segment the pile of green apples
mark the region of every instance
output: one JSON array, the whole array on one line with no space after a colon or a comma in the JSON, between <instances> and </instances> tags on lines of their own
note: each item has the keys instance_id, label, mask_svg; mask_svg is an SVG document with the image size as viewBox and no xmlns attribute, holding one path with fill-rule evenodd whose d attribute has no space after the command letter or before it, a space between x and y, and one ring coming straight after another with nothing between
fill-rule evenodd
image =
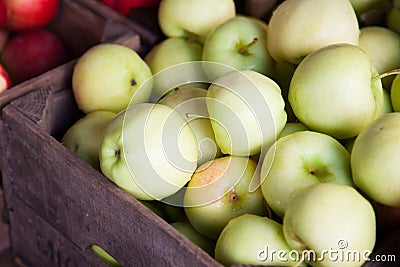
<instances>
[{"instance_id":1,"label":"pile of green apples","mask_svg":"<svg viewBox=\"0 0 400 267\"><path fill-rule=\"evenodd\" d=\"M400 2L372 0L295 0L273 1L269 16L264 19L239 13L234 0L161 0L158 10L158 21L165 38L142 56L126 46L108 43L96 45L80 57L73 70L72 89L78 107L85 115L65 133L62 143L120 187L154 211L191 240L224 265L240 264L294 266L360 266L367 262L379 239L381 226L377 208L382 207L398 214L400 206L400 84L400 34L393 26L393 15L383 25L362 25L362 15L378 6L390 6L390 14L400 10ZM303 252L314 253L314 257L301 257Z\"/></svg>"}]
</instances>

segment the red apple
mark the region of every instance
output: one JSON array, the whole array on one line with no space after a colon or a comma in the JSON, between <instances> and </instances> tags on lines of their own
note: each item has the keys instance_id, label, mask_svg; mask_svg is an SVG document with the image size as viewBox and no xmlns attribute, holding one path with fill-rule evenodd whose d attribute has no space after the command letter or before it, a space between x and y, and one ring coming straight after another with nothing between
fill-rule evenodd
<instances>
[{"instance_id":1,"label":"red apple","mask_svg":"<svg viewBox=\"0 0 400 267\"><path fill-rule=\"evenodd\" d=\"M7 7L5 3L5 0L0 0L0 27L3 27L5 24L7 20Z\"/></svg>"},{"instance_id":2,"label":"red apple","mask_svg":"<svg viewBox=\"0 0 400 267\"><path fill-rule=\"evenodd\" d=\"M153 7L158 5L161 0L101 0L102 3L108 6L117 11L121 14L125 16L129 15L131 9L134 8L138 8Z\"/></svg>"},{"instance_id":3,"label":"red apple","mask_svg":"<svg viewBox=\"0 0 400 267\"><path fill-rule=\"evenodd\" d=\"M0 64L0 93L1 93L10 88L12 84L11 81L10 77L7 71L4 67L4 66Z\"/></svg>"},{"instance_id":4,"label":"red apple","mask_svg":"<svg viewBox=\"0 0 400 267\"><path fill-rule=\"evenodd\" d=\"M16 33L10 37L3 50L1 61L7 69L13 83L15 84L39 75L53 68L66 62L68 58L66 48L60 39L53 33L44 29Z\"/></svg>"},{"instance_id":5,"label":"red apple","mask_svg":"<svg viewBox=\"0 0 400 267\"><path fill-rule=\"evenodd\" d=\"M10 31L17 31L38 29L43 27L50 23L57 13L59 5L60 0L5 0L8 12L6 26Z\"/></svg>"}]
</instances>

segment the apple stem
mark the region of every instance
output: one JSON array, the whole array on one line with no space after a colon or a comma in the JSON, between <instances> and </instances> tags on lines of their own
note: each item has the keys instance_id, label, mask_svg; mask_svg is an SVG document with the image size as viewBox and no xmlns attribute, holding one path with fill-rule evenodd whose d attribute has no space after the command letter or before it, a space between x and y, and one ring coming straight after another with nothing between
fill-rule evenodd
<instances>
[{"instance_id":1,"label":"apple stem","mask_svg":"<svg viewBox=\"0 0 400 267\"><path fill-rule=\"evenodd\" d=\"M239 53L243 55L249 55L248 49L253 45L257 43L258 42L258 38L256 37L254 37L252 41L249 43L243 46L239 45L238 48L237 47Z\"/></svg>"},{"instance_id":2,"label":"apple stem","mask_svg":"<svg viewBox=\"0 0 400 267\"><path fill-rule=\"evenodd\" d=\"M391 75L395 75L400 74L400 69L394 69L389 71L388 71L377 76L372 79L373 82L379 79L381 79Z\"/></svg>"}]
</instances>

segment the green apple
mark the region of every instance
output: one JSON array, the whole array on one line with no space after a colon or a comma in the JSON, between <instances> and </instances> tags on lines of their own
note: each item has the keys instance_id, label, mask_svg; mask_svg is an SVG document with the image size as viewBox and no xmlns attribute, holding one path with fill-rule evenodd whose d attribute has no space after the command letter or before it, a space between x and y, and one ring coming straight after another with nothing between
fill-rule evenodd
<instances>
[{"instance_id":1,"label":"green apple","mask_svg":"<svg viewBox=\"0 0 400 267\"><path fill-rule=\"evenodd\" d=\"M383 94L384 98L383 105L382 109L381 114L385 114L388 113L393 112L393 110L392 106L390 93L385 89L383 89Z\"/></svg>"},{"instance_id":2,"label":"green apple","mask_svg":"<svg viewBox=\"0 0 400 267\"><path fill-rule=\"evenodd\" d=\"M181 114L183 118L185 118L195 134L198 142L199 153L198 166L202 165L207 162L221 156L222 154L216 143L214 132L212 128L207 109L206 102L207 90L195 86L187 85L176 88L161 99L158 103L166 105L174 109Z\"/></svg>"},{"instance_id":3,"label":"green apple","mask_svg":"<svg viewBox=\"0 0 400 267\"><path fill-rule=\"evenodd\" d=\"M179 232L183 235L202 249L207 252L210 256L214 256L215 242L215 240L213 240L197 232L193 227L188 221L179 221L177 222L172 222L171 225Z\"/></svg>"},{"instance_id":4,"label":"green apple","mask_svg":"<svg viewBox=\"0 0 400 267\"><path fill-rule=\"evenodd\" d=\"M370 56L371 60L377 71L381 74L390 71L394 69L400 68L400 55L399 51L400 43L400 34L386 27L380 26L368 26L360 28L359 46ZM387 76L382 79L383 88L390 89L394 76ZM385 49L382 49L382 43L386 44L385 45Z\"/></svg>"},{"instance_id":5,"label":"green apple","mask_svg":"<svg viewBox=\"0 0 400 267\"><path fill-rule=\"evenodd\" d=\"M285 136L295 132L301 131L305 131L309 130L307 126L300 122L287 122L284 127L279 136L278 135L278 139Z\"/></svg>"},{"instance_id":6,"label":"green apple","mask_svg":"<svg viewBox=\"0 0 400 267\"><path fill-rule=\"evenodd\" d=\"M254 180L259 180L259 175L256 171L257 167L257 162L247 157L229 156L226 156L216 159L199 167L192 177L188 185L184 195L184 207L188 220L199 233L217 241L219 235L227 223L233 218L246 213L261 215L266 215L267 211L264 205L264 199L260 188L253 191L249 191L250 183Z\"/></svg>"},{"instance_id":7,"label":"green apple","mask_svg":"<svg viewBox=\"0 0 400 267\"><path fill-rule=\"evenodd\" d=\"M260 153L263 147L267 147L273 143L282 130L286 123L287 116L284 108L285 104L279 87L273 80L266 76L255 71L249 70L241 70L227 72L212 82L208 90L206 102L217 145L221 148L222 153L239 156L245 156L254 155Z\"/></svg>"},{"instance_id":8,"label":"green apple","mask_svg":"<svg viewBox=\"0 0 400 267\"><path fill-rule=\"evenodd\" d=\"M279 5L272 14L268 24L267 42L269 51L271 55L277 62L284 61L297 64L306 56L311 53L324 46L336 43L347 43L357 45L359 37L359 27L357 17L353 8L349 0L337 0L333 1L319 0L286 0Z\"/></svg>"},{"instance_id":9,"label":"green apple","mask_svg":"<svg viewBox=\"0 0 400 267\"><path fill-rule=\"evenodd\" d=\"M77 61L74 67L72 77L72 87L75 99L78 106L85 114L97 110L105 110L114 112L118 112L126 108L130 103L133 96L135 96L135 103L147 102L151 94L151 82L145 82L153 76L150 69L144 60L131 48L118 44L106 43L102 43L89 48ZM143 90L138 90L141 86Z\"/></svg>"},{"instance_id":10,"label":"green apple","mask_svg":"<svg viewBox=\"0 0 400 267\"><path fill-rule=\"evenodd\" d=\"M299 266L297 262L290 257L290 248L285 239L283 233L283 228L281 224L267 217L250 214L245 214L232 219L226 226L221 233L217 241L215 249L215 256L216 260L226 266L239 265L254 265L259 266L263 265L274 266Z\"/></svg>"},{"instance_id":11,"label":"green apple","mask_svg":"<svg viewBox=\"0 0 400 267\"><path fill-rule=\"evenodd\" d=\"M351 138L359 134L364 127L381 114L383 103L383 92L380 78L369 56L358 46L347 44L335 44L326 46L310 54L299 64L294 73L290 84L288 98L291 106L297 118L312 130L328 134L339 139Z\"/></svg>"},{"instance_id":12,"label":"green apple","mask_svg":"<svg viewBox=\"0 0 400 267\"><path fill-rule=\"evenodd\" d=\"M104 130L115 115L116 113L109 111L93 111L93 112L86 114L72 125L65 133L62 138L61 143L69 150L75 153L79 157L86 161L89 164L96 169L100 170L99 157L99 151L102 143Z\"/></svg>"},{"instance_id":13,"label":"green apple","mask_svg":"<svg viewBox=\"0 0 400 267\"><path fill-rule=\"evenodd\" d=\"M92 245L91 248L92 251L107 264L112 267L121 267L122 265L113 257L98 245Z\"/></svg>"},{"instance_id":14,"label":"green apple","mask_svg":"<svg viewBox=\"0 0 400 267\"><path fill-rule=\"evenodd\" d=\"M163 40L159 43L152 47L150 51L146 55L144 59L150 68L153 74L157 73L167 68L181 63L201 60L202 56L202 46L191 38L177 37L171 37Z\"/></svg>"},{"instance_id":15,"label":"green apple","mask_svg":"<svg viewBox=\"0 0 400 267\"><path fill-rule=\"evenodd\" d=\"M270 55L267 46L267 32L268 26L264 21L251 17L241 15L237 15L221 24L210 33L204 43L202 60L207 61L216 62L230 66L235 69L241 70L244 69L256 71L271 77L274 73L275 65L274 61Z\"/></svg>"},{"instance_id":16,"label":"green apple","mask_svg":"<svg viewBox=\"0 0 400 267\"><path fill-rule=\"evenodd\" d=\"M158 9L158 20L160 28L165 35L169 37L189 37L202 43L203 43L209 33L220 24L236 15L236 8L234 0L221 0L217 1L211 0L164 0L160 2Z\"/></svg>"},{"instance_id":17,"label":"green apple","mask_svg":"<svg viewBox=\"0 0 400 267\"><path fill-rule=\"evenodd\" d=\"M265 199L269 206L279 217L283 218L286 211L290 203L300 189L314 184L330 182L349 185L353 185L350 164L350 155L343 145L329 135L311 131L298 131L278 139L272 148L269 149L261 165L261 189Z\"/></svg>"},{"instance_id":18,"label":"green apple","mask_svg":"<svg viewBox=\"0 0 400 267\"><path fill-rule=\"evenodd\" d=\"M367 126L357 137L354 143L351 156L351 165L354 183L368 196L377 202L392 207L400 208L400 182L399 171L400 161L398 156L398 152L400 148L400 139L398 138L400 134L400 113L393 112L382 115Z\"/></svg>"},{"instance_id":19,"label":"green apple","mask_svg":"<svg viewBox=\"0 0 400 267\"><path fill-rule=\"evenodd\" d=\"M106 128L100 153L100 165L102 173L116 184L139 200L160 200L174 194L182 188L190 179L197 167L198 150L196 137L191 128L178 112L165 105L149 103L142 103L131 106L116 116Z\"/></svg>"},{"instance_id":20,"label":"green apple","mask_svg":"<svg viewBox=\"0 0 400 267\"><path fill-rule=\"evenodd\" d=\"M393 111L398 112L400 112L400 74L397 74L394 79L390 90L390 98L392 106Z\"/></svg>"},{"instance_id":21,"label":"green apple","mask_svg":"<svg viewBox=\"0 0 400 267\"><path fill-rule=\"evenodd\" d=\"M305 188L298 192L289 206L283 219L283 230L285 239L291 248L300 252L308 251L312 253L306 255L304 260L312 266L362 266L373 249L375 245L376 237L376 222L374 209L369 201L365 198L353 187L346 185L331 183L319 183Z\"/></svg>"}]
</instances>

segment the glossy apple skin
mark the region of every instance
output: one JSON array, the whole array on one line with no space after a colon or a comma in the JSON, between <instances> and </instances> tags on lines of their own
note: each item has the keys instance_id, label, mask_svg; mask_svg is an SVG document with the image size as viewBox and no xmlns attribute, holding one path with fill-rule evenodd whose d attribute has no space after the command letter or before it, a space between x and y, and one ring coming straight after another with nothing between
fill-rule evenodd
<instances>
[{"instance_id":1,"label":"glossy apple skin","mask_svg":"<svg viewBox=\"0 0 400 267\"><path fill-rule=\"evenodd\" d=\"M226 21L217 27L208 35L203 48L202 60L207 61L216 62L228 65L239 70L243 69L256 71L268 76L272 76L275 71L275 63L269 53L267 46L267 32L268 26L264 21L248 16L239 15Z\"/></svg>"},{"instance_id":2,"label":"glossy apple skin","mask_svg":"<svg viewBox=\"0 0 400 267\"><path fill-rule=\"evenodd\" d=\"M261 173L262 180L261 187L264 197L271 208L277 215L283 218L286 210L296 193L303 188L313 184L329 182L349 185L353 185L350 166L350 153L337 140L328 135L311 131L299 131L280 138L276 141L274 146L268 150L267 154L262 162Z\"/></svg>"},{"instance_id":3,"label":"glossy apple skin","mask_svg":"<svg viewBox=\"0 0 400 267\"><path fill-rule=\"evenodd\" d=\"M319 0L285 0L274 10L268 24L269 29L267 38L269 52L274 59L278 62L284 61L297 64L307 55L316 50L327 45L335 43L348 43L357 45L359 36L359 26L356 14L351 4L348 0L331 1Z\"/></svg>"},{"instance_id":4,"label":"glossy apple skin","mask_svg":"<svg viewBox=\"0 0 400 267\"><path fill-rule=\"evenodd\" d=\"M139 200L159 200L164 199L174 194L182 188L190 179L197 166L198 151L196 138L192 130L178 113L166 105L147 103L141 103L129 107L115 116L105 129L103 140L99 155L100 159L100 166L102 173L117 185Z\"/></svg>"},{"instance_id":5,"label":"glossy apple skin","mask_svg":"<svg viewBox=\"0 0 400 267\"><path fill-rule=\"evenodd\" d=\"M319 183L305 188L298 192L289 206L285 214L283 221L283 230L285 238L291 248L299 251L310 250L314 251L317 256L315 262L309 262L306 257L306 262L313 266L319 267L336 266L361 266L365 260L365 253L371 252L375 246L376 238L376 221L374 209L369 201L364 197L353 187L346 185L331 183ZM359 258L349 256L352 251L360 253ZM329 251L333 251L332 255L337 255L333 257L328 254L323 255L324 251Z\"/></svg>"},{"instance_id":6,"label":"glossy apple skin","mask_svg":"<svg viewBox=\"0 0 400 267\"><path fill-rule=\"evenodd\" d=\"M217 1L213 0L164 0L160 2L158 13L158 19L161 30L167 37L191 37L200 42L203 43L209 33L216 27L236 15L236 8L233 0L221 0Z\"/></svg>"},{"instance_id":7,"label":"glossy apple skin","mask_svg":"<svg viewBox=\"0 0 400 267\"><path fill-rule=\"evenodd\" d=\"M10 31L21 31L37 29L41 28L49 24L53 19L56 15L58 11L60 0L5 0L8 11L8 14L6 26Z\"/></svg>"},{"instance_id":8,"label":"glossy apple skin","mask_svg":"<svg viewBox=\"0 0 400 267\"><path fill-rule=\"evenodd\" d=\"M400 208L400 182L399 171L400 161L398 156L398 152L400 148L400 141L398 137L400 134L400 113L396 112L384 114L367 126L357 137L354 142L351 157L351 164L354 184L369 197L378 203L391 207Z\"/></svg>"},{"instance_id":9,"label":"glossy apple skin","mask_svg":"<svg viewBox=\"0 0 400 267\"><path fill-rule=\"evenodd\" d=\"M133 8L137 8L154 7L158 5L161 0L101 0L102 3L117 11L121 14L125 16L129 15L131 9Z\"/></svg>"},{"instance_id":10,"label":"glossy apple skin","mask_svg":"<svg viewBox=\"0 0 400 267\"><path fill-rule=\"evenodd\" d=\"M264 204L264 199L260 187L250 193L250 186L253 180L258 180L259 178L256 172L257 162L246 157L229 156L225 156L204 164L197 169L190 180L184 196L184 208L189 221L198 232L216 241L219 235L227 223L232 219L243 214L249 213L263 216L267 216L267 210Z\"/></svg>"},{"instance_id":11,"label":"glossy apple skin","mask_svg":"<svg viewBox=\"0 0 400 267\"><path fill-rule=\"evenodd\" d=\"M288 99L296 117L310 129L316 131L328 134L338 139L350 138L359 134L362 129L381 114L384 99L381 80L373 78L379 75L369 56L358 46L347 44L336 44L326 46L308 55L297 67L291 80L288 95Z\"/></svg>"},{"instance_id":12,"label":"glossy apple skin","mask_svg":"<svg viewBox=\"0 0 400 267\"><path fill-rule=\"evenodd\" d=\"M226 266L231 266L239 264L261 266L261 265L276 266L305 266L304 264L298 265L288 257L289 251L291 250L284 237L283 233L283 229L281 224L267 217L250 214L245 214L232 219L226 226L221 233L217 241L215 251L215 259ZM278 258L277 255L271 257L271 251L283 251L287 252L285 257Z\"/></svg>"},{"instance_id":13,"label":"glossy apple skin","mask_svg":"<svg viewBox=\"0 0 400 267\"><path fill-rule=\"evenodd\" d=\"M72 125L66 132L61 140L63 145L69 150L98 170L100 170L99 157L99 151L101 147L104 129L116 114L108 111L94 111L81 118Z\"/></svg>"},{"instance_id":14,"label":"glossy apple skin","mask_svg":"<svg viewBox=\"0 0 400 267\"><path fill-rule=\"evenodd\" d=\"M152 75L151 70L137 52L130 48L122 45L107 43L103 43L94 46L87 50L78 60L74 68L72 78L72 87L75 99L79 109L86 113L96 110L107 110L115 112L119 112L126 108L129 104L139 103L148 101L151 93L151 81L148 81Z\"/></svg>"},{"instance_id":15,"label":"glossy apple skin","mask_svg":"<svg viewBox=\"0 0 400 267\"><path fill-rule=\"evenodd\" d=\"M399 51L400 43L400 34L386 27L380 26L369 26L360 28L359 46L370 56L373 63L379 74L383 74L384 73L400 67L400 55ZM382 83L384 89L390 90L391 85L394 78L393 74L383 78L382 79ZM383 42L385 45L385 49L380 49Z\"/></svg>"},{"instance_id":16,"label":"glossy apple skin","mask_svg":"<svg viewBox=\"0 0 400 267\"><path fill-rule=\"evenodd\" d=\"M2 53L1 60L8 71L13 83L16 84L41 74L51 69L64 63L68 60L68 53L66 48L60 39L53 33L44 29L29 31L17 33L11 37L6 44Z\"/></svg>"}]
</instances>

